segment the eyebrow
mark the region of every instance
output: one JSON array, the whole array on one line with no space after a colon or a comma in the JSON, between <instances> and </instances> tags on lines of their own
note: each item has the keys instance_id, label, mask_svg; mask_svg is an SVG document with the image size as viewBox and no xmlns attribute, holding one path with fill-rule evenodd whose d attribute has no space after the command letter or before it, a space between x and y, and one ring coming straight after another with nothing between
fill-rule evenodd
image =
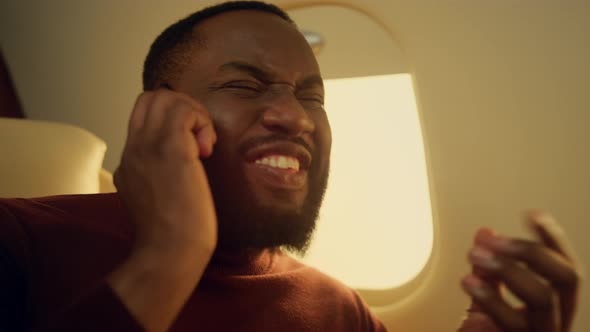
<instances>
[{"instance_id":1,"label":"eyebrow","mask_svg":"<svg viewBox=\"0 0 590 332\"><path fill-rule=\"evenodd\" d=\"M220 66L218 71L222 72L231 71L237 71L245 73L250 75L259 80L263 82L273 82L274 75L256 66L246 62L240 61L231 61ZM316 85L323 89L323 80L321 76L316 74L314 74L307 77L297 84L305 88L310 87Z\"/></svg>"}]
</instances>

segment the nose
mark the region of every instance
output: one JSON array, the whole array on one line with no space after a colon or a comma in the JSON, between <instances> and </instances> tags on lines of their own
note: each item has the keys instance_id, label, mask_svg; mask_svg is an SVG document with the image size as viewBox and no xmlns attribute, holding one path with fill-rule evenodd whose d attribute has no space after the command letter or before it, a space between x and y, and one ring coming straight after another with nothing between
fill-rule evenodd
<instances>
[{"instance_id":1,"label":"nose","mask_svg":"<svg viewBox=\"0 0 590 332\"><path fill-rule=\"evenodd\" d=\"M304 134L312 133L315 129L315 123L301 104L291 91L283 91L265 105L262 117L262 124L270 131L292 137L302 136Z\"/></svg>"}]
</instances>

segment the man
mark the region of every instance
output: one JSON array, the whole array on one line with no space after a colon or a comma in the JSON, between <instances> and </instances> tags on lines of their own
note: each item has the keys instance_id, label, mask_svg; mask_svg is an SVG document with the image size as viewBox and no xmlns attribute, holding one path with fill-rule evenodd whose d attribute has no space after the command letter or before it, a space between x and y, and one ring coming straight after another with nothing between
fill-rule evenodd
<instances>
[{"instance_id":1,"label":"man","mask_svg":"<svg viewBox=\"0 0 590 332\"><path fill-rule=\"evenodd\" d=\"M309 46L285 13L273 6L255 2L238 2L219 5L190 16L165 30L153 44L144 66L144 92L138 98L130 118L126 145L115 178L118 194L52 197L33 200L3 200L0 205L3 253L2 271L5 299L12 301L11 309L3 309L4 327L52 331L386 331L355 291L282 253L286 250L304 252L308 246L327 181L331 140L330 127L323 106L324 92L320 70ZM576 270L542 214L531 218L546 245L499 237L486 230L479 232L470 260L477 269L463 281L464 287L476 303L462 331L497 330L493 321L508 331L568 331L575 305ZM526 302L526 315L511 309L498 297L495 285L504 283ZM532 270L556 284L536 283ZM530 269L521 268L521 262L527 263Z\"/></svg>"}]
</instances>

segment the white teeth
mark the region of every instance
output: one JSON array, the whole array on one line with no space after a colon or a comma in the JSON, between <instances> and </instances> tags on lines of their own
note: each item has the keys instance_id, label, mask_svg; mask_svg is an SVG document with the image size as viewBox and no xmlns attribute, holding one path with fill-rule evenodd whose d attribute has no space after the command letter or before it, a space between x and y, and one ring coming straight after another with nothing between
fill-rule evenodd
<instances>
[{"instance_id":1,"label":"white teeth","mask_svg":"<svg viewBox=\"0 0 590 332\"><path fill-rule=\"evenodd\" d=\"M288 156L276 155L268 156L262 158L255 161L255 163L260 164L266 165L271 167L283 169L294 169L295 171L299 171L300 166L297 158L292 157Z\"/></svg>"},{"instance_id":2,"label":"white teeth","mask_svg":"<svg viewBox=\"0 0 590 332\"><path fill-rule=\"evenodd\" d=\"M294 169L298 171L300 169L299 160L295 158L290 158L286 160L288 161L288 167Z\"/></svg>"},{"instance_id":3,"label":"white teeth","mask_svg":"<svg viewBox=\"0 0 590 332\"><path fill-rule=\"evenodd\" d=\"M283 156L280 156L277 161L277 166L280 168L286 168L288 167L287 162L287 158Z\"/></svg>"}]
</instances>

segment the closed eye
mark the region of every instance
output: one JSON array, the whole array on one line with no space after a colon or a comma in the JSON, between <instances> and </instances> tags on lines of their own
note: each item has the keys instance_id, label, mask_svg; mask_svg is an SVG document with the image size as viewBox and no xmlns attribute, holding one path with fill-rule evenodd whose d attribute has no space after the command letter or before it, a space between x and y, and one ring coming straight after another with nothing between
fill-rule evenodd
<instances>
[{"instance_id":1,"label":"closed eye","mask_svg":"<svg viewBox=\"0 0 590 332\"><path fill-rule=\"evenodd\" d=\"M297 98L300 100L305 101L309 101L318 103L323 105L324 103L324 102L323 98L318 98L320 97L312 98L314 97L309 98L305 97L307 98Z\"/></svg>"},{"instance_id":2,"label":"closed eye","mask_svg":"<svg viewBox=\"0 0 590 332\"><path fill-rule=\"evenodd\" d=\"M324 105L324 99L323 95L317 94L303 94L296 97L302 102L307 102L322 106Z\"/></svg>"},{"instance_id":3,"label":"closed eye","mask_svg":"<svg viewBox=\"0 0 590 332\"><path fill-rule=\"evenodd\" d=\"M241 80L239 81L233 81L226 83L222 85L222 88L231 89L238 89L247 90L255 92L260 92L264 90L264 87L259 83L252 81Z\"/></svg>"}]
</instances>

